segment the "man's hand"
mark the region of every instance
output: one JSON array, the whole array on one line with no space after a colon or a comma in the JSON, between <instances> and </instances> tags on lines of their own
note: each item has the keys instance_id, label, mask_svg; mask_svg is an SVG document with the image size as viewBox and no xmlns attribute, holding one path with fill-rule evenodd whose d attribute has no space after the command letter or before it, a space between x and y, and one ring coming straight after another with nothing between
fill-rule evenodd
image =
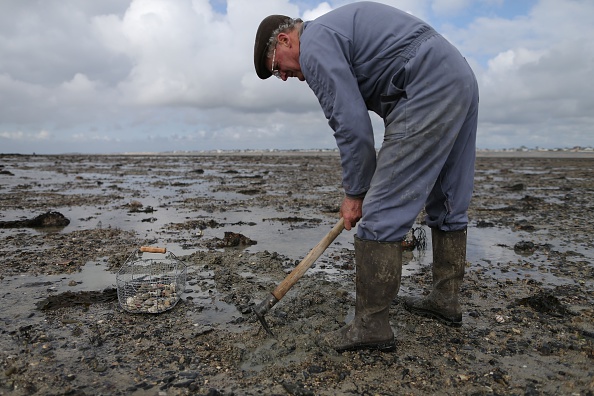
<instances>
[{"instance_id":1,"label":"man's hand","mask_svg":"<svg viewBox=\"0 0 594 396\"><path fill-rule=\"evenodd\" d=\"M340 211L340 215L344 220L344 226L346 230L351 230L351 228L355 226L362 216L362 209L363 199L358 199L346 197L343 200Z\"/></svg>"}]
</instances>

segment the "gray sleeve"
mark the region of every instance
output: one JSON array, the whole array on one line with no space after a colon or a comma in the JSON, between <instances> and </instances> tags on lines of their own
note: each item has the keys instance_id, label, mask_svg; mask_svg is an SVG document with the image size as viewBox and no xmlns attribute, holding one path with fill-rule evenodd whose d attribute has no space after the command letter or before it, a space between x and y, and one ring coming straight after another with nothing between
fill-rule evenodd
<instances>
[{"instance_id":1,"label":"gray sleeve","mask_svg":"<svg viewBox=\"0 0 594 396\"><path fill-rule=\"evenodd\" d=\"M343 187L347 195L353 197L363 195L369 188L372 176L375 170L376 156L372 126L367 107L359 90L358 84L350 63L350 55L351 43L349 39L328 28L317 26L310 26L301 44L300 65L307 82L317 97L335 137L340 152L343 175Z\"/></svg>"}]
</instances>

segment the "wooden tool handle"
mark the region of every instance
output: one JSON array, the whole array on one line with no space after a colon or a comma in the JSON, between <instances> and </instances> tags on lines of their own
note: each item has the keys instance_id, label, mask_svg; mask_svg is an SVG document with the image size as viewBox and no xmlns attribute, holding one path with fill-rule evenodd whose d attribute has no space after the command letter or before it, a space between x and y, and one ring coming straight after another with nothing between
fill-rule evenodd
<instances>
[{"instance_id":1,"label":"wooden tool handle","mask_svg":"<svg viewBox=\"0 0 594 396\"><path fill-rule=\"evenodd\" d=\"M166 248L157 247L145 246L141 246L140 249L141 252L156 253L166 253Z\"/></svg>"},{"instance_id":2,"label":"wooden tool handle","mask_svg":"<svg viewBox=\"0 0 594 396\"><path fill-rule=\"evenodd\" d=\"M328 234L315 246L299 264L275 289L272 293L277 300L280 300L303 275L312 265L344 229L344 222L342 217Z\"/></svg>"}]
</instances>

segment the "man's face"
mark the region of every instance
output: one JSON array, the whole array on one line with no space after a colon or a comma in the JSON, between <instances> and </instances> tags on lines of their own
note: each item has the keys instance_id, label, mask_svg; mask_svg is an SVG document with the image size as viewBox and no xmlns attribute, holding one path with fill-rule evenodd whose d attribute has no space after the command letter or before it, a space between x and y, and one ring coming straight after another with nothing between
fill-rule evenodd
<instances>
[{"instance_id":1,"label":"man's face","mask_svg":"<svg viewBox=\"0 0 594 396\"><path fill-rule=\"evenodd\" d=\"M305 81L305 78L301 71L299 60L299 44L298 37L288 34L281 33L278 38L278 42L273 52L273 56L271 57L269 66L272 74L285 81L289 78L293 77L297 78L301 81Z\"/></svg>"}]
</instances>

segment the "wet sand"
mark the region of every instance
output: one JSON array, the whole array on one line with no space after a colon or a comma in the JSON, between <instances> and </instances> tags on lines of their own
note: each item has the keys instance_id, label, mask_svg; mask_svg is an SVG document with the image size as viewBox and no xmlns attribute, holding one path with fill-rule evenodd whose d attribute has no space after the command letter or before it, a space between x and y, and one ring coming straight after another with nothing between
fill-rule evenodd
<instances>
[{"instance_id":1,"label":"wet sand","mask_svg":"<svg viewBox=\"0 0 594 396\"><path fill-rule=\"evenodd\" d=\"M470 212L468 263L461 293L464 325L454 329L410 314L402 307L401 297L428 292L431 282L431 246L406 252L401 290L389 313L398 344L395 352L366 351L337 353L316 342L319 334L336 329L352 318L354 301L353 232L343 232L306 274L266 316L275 336L266 335L250 310L267 296L335 224L341 199L339 159L335 153L229 153L190 155L72 155L50 156L0 155L0 297L0 394L143 395L267 395L406 394L591 395L594 391L594 274L592 226L594 157L586 153L489 153L478 156L475 193ZM117 271L144 245L163 246L188 268L187 283L175 308L159 314L133 314L121 309L115 292ZM61 212L69 221L67 226L30 227L26 221L49 211ZM420 215L414 229L431 235ZM245 238L230 240L228 232Z\"/></svg>"}]
</instances>

